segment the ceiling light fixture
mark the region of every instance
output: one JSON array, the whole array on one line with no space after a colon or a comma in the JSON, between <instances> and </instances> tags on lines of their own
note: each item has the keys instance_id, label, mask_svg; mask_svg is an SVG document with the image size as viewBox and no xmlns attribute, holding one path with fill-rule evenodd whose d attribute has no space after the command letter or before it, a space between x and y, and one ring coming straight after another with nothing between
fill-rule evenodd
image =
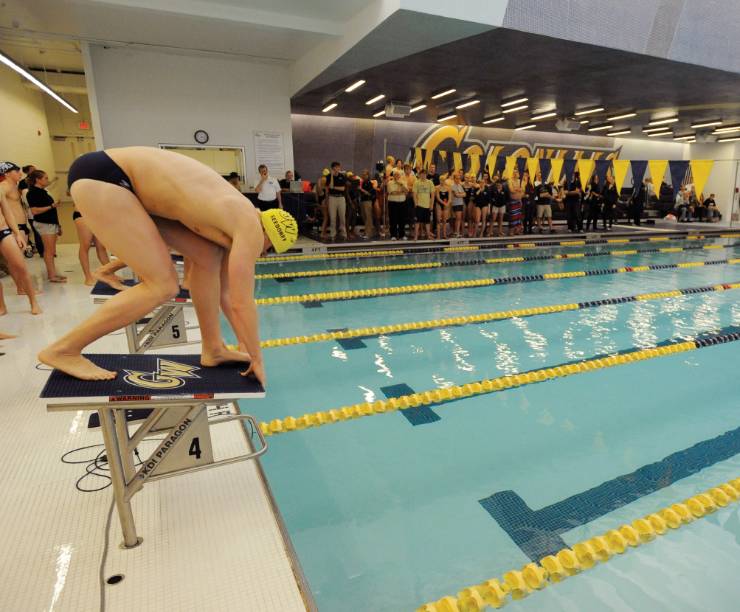
<instances>
[{"instance_id":1,"label":"ceiling light fixture","mask_svg":"<svg viewBox=\"0 0 740 612\"><path fill-rule=\"evenodd\" d=\"M669 117L671 118L667 118L655 120L650 121L648 125L653 126L661 125L678 122L680 118L676 117Z\"/></svg>"},{"instance_id":2,"label":"ceiling light fixture","mask_svg":"<svg viewBox=\"0 0 740 612\"><path fill-rule=\"evenodd\" d=\"M532 121L537 120L553 117L557 115L557 113L555 109L552 110L543 112L542 112L531 117Z\"/></svg>"},{"instance_id":3,"label":"ceiling light fixture","mask_svg":"<svg viewBox=\"0 0 740 612\"><path fill-rule=\"evenodd\" d=\"M505 117L502 115L498 115L500 116L497 116L486 118L481 122L486 125L496 123L505 120Z\"/></svg>"},{"instance_id":4,"label":"ceiling light fixture","mask_svg":"<svg viewBox=\"0 0 740 612\"><path fill-rule=\"evenodd\" d=\"M470 100L457 105L455 108L457 109L461 109L476 105L480 103L480 99L473 99L475 100Z\"/></svg>"},{"instance_id":5,"label":"ceiling light fixture","mask_svg":"<svg viewBox=\"0 0 740 612\"><path fill-rule=\"evenodd\" d=\"M625 130L620 130L612 132L608 132L606 136L615 136L632 133L630 129L623 129Z\"/></svg>"},{"instance_id":6,"label":"ceiling light fixture","mask_svg":"<svg viewBox=\"0 0 740 612\"><path fill-rule=\"evenodd\" d=\"M707 121L703 121L699 123L695 123L690 125L690 127L695 129L707 127L717 126L722 124L722 120L709 120Z\"/></svg>"},{"instance_id":7,"label":"ceiling light fixture","mask_svg":"<svg viewBox=\"0 0 740 612\"><path fill-rule=\"evenodd\" d=\"M613 124L607 123L608 124L604 124L596 125L587 129L590 132L601 131L613 128Z\"/></svg>"},{"instance_id":8,"label":"ceiling light fixture","mask_svg":"<svg viewBox=\"0 0 740 612\"><path fill-rule=\"evenodd\" d=\"M516 130L514 131L531 129L536 127L536 123L527 123L525 124L518 125L513 129Z\"/></svg>"},{"instance_id":9,"label":"ceiling light fixture","mask_svg":"<svg viewBox=\"0 0 740 612\"><path fill-rule=\"evenodd\" d=\"M671 128L663 127L654 127L650 128L644 128L641 130L645 133L649 133L669 130Z\"/></svg>"},{"instance_id":10,"label":"ceiling light fixture","mask_svg":"<svg viewBox=\"0 0 740 612\"><path fill-rule=\"evenodd\" d=\"M636 112L630 111L632 112L628 112L621 114L607 117L607 119L611 121L616 120L628 118L636 116L637 114Z\"/></svg>"},{"instance_id":11,"label":"ceiling light fixture","mask_svg":"<svg viewBox=\"0 0 740 612\"><path fill-rule=\"evenodd\" d=\"M380 94L370 99L365 102L366 105L371 105L385 98L385 94Z\"/></svg>"},{"instance_id":12,"label":"ceiling light fixture","mask_svg":"<svg viewBox=\"0 0 740 612\"><path fill-rule=\"evenodd\" d=\"M529 108L528 107L527 103L523 105L517 106L504 109L504 110L501 111L505 114L522 110Z\"/></svg>"},{"instance_id":13,"label":"ceiling light fixture","mask_svg":"<svg viewBox=\"0 0 740 612\"><path fill-rule=\"evenodd\" d=\"M457 90L454 88L448 88L450 89L443 90L430 96L431 98L435 100L451 94L456 92Z\"/></svg>"},{"instance_id":14,"label":"ceiling light fixture","mask_svg":"<svg viewBox=\"0 0 740 612\"><path fill-rule=\"evenodd\" d=\"M573 114L576 116L580 116L604 111L606 109L603 107L596 107L594 108L586 109L578 111L577 111Z\"/></svg>"},{"instance_id":15,"label":"ceiling light fixture","mask_svg":"<svg viewBox=\"0 0 740 612\"><path fill-rule=\"evenodd\" d=\"M366 81L361 79L357 81L345 89L345 92L349 93L357 89L366 83Z\"/></svg>"},{"instance_id":16,"label":"ceiling light fixture","mask_svg":"<svg viewBox=\"0 0 740 612\"><path fill-rule=\"evenodd\" d=\"M717 142L729 142L736 141L740 140L740 136L733 136L731 137L719 138L718 137Z\"/></svg>"},{"instance_id":17,"label":"ceiling light fixture","mask_svg":"<svg viewBox=\"0 0 740 612\"><path fill-rule=\"evenodd\" d=\"M423 109L427 107L427 105L422 103L423 104L420 104L411 108L409 112L412 113Z\"/></svg>"},{"instance_id":18,"label":"ceiling light fixture","mask_svg":"<svg viewBox=\"0 0 740 612\"><path fill-rule=\"evenodd\" d=\"M691 133L691 134L678 135L674 136L674 140L679 140L677 141L684 140L688 140L695 139L696 135L695 133Z\"/></svg>"},{"instance_id":19,"label":"ceiling light fixture","mask_svg":"<svg viewBox=\"0 0 740 612\"><path fill-rule=\"evenodd\" d=\"M673 134L672 130L667 130L669 131L659 132L655 132L647 134L648 137L657 137L668 136L672 136Z\"/></svg>"},{"instance_id":20,"label":"ceiling light fixture","mask_svg":"<svg viewBox=\"0 0 740 612\"><path fill-rule=\"evenodd\" d=\"M337 102L333 101L328 103L327 104L322 110L323 113L329 112L338 106Z\"/></svg>"},{"instance_id":21,"label":"ceiling light fixture","mask_svg":"<svg viewBox=\"0 0 740 612\"><path fill-rule=\"evenodd\" d=\"M712 134L718 134L736 132L740 131L740 125L735 125L733 126L727 126L719 128L713 130Z\"/></svg>"},{"instance_id":22,"label":"ceiling light fixture","mask_svg":"<svg viewBox=\"0 0 740 612\"><path fill-rule=\"evenodd\" d=\"M587 120L581 120L578 122L582 125L589 124L590 122L590 121L586 119Z\"/></svg>"},{"instance_id":23,"label":"ceiling light fixture","mask_svg":"<svg viewBox=\"0 0 740 612\"><path fill-rule=\"evenodd\" d=\"M528 101L528 97L518 97L501 103L501 107L503 108L523 103Z\"/></svg>"},{"instance_id":24,"label":"ceiling light fixture","mask_svg":"<svg viewBox=\"0 0 740 612\"><path fill-rule=\"evenodd\" d=\"M437 119L437 122L443 122L457 117L457 113L449 113L447 114L440 115Z\"/></svg>"},{"instance_id":25,"label":"ceiling light fixture","mask_svg":"<svg viewBox=\"0 0 740 612\"><path fill-rule=\"evenodd\" d=\"M384 115L385 113L385 109L382 109L382 110L375 112L372 116L376 118Z\"/></svg>"},{"instance_id":26,"label":"ceiling light fixture","mask_svg":"<svg viewBox=\"0 0 740 612\"><path fill-rule=\"evenodd\" d=\"M35 85L69 110L74 113L78 113L77 109L65 100L50 88L35 77L7 56L0 52L0 63L4 64L16 72Z\"/></svg>"}]
</instances>

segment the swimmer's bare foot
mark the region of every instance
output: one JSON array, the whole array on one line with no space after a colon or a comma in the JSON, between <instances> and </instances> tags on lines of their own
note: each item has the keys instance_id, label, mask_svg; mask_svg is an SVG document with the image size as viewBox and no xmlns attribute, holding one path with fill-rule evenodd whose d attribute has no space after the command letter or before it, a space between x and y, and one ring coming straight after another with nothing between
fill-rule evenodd
<instances>
[{"instance_id":1,"label":"swimmer's bare foot","mask_svg":"<svg viewBox=\"0 0 740 612\"><path fill-rule=\"evenodd\" d=\"M18 287L17 291L17 295L27 295L26 291ZM43 293L43 289L39 288L38 289L34 288L34 292L38 295Z\"/></svg>"},{"instance_id":2,"label":"swimmer's bare foot","mask_svg":"<svg viewBox=\"0 0 740 612\"><path fill-rule=\"evenodd\" d=\"M4 304L1 308L0 306L0 316L6 315L7 313L7 309Z\"/></svg>"},{"instance_id":3,"label":"swimmer's bare foot","mask_svg":"<svg viewBox=\"0 0 740 612\"><path fill-rule=\"evenodd\" d=\"M93 286L96 284L96 280L91 275L90 277L85 279L83 283L87 286Z\"/></svg>"},{"instance_id":4,"label":"swimmer's bare foot","mask_svg":"<svg viewBox=\"0 0 740 612\"><path fill-rule=\"evenodd\" d=\"M98 280L120 291L124 290L128 288L116 274L106 271L104 266L99 268L93 272L93 277Z\"/></svg>"},{"instance_id":5,"label":"swimmer's bare foot","mask_svg":"<svg viewBox=\"0 0 740 612\"><path fill-rule=\"evenodd\" d=\"M202 366L207 367L214 367L225 363L242 362L248 362L252 360L248 354L238 351L228 349L222 346L220 349L213 351L203 351L200 360Z\"/></svg>"},{"instance_id":6,"label":"swimmer's bare foot","mask_svg":"<svg viewBox=\"0 0 740 612\"><path fill-rule=\"evenodd\" d=\"M31 304L31 314L35 315L39 315L43 313L42 309L38 303L35 303Z\"/></svg>"},{"instance_id":7,"label":"swimmer's bare foot","mask_svg":"<svg viewBox=\"0 0 740 612\"><path fill-rule=\"evenodd\" d=\"M48 279L50 282L55 283L66 283L67 281L67 277L59 275Z\"/></svg>"},{"instance_id":8,"label":"swimmer's bare foot","mask_svg":"<svg viewBox=\"0 0 740 612\"><path fill-rule=\"evenodd\" d=\"M59 370L76 378L84 380L110 380L115 378L117 374L116 372L103 369L96 365L86 358L79 354L67 354L49 347L39 352L38 357L39 361L51 367Z\"/></svg>"},{"instance_id":9,"label":"swimmer's bare foot","mask_svg":"<svg viewBox=\"0 0 740 612\"><path fill-rule=\"evenodd\" d=\"M4 340L16 338L17 336L0 332L0 340Z\"/></svg>"}]
</instances>

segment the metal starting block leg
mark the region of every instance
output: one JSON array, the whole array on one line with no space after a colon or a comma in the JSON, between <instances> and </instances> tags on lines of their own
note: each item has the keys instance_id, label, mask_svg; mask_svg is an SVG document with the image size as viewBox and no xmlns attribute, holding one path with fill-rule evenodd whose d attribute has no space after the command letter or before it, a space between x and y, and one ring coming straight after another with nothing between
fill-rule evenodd
<instances>
[{"instance_id":1,"label":"metal starting block leg","mask_svg":"<svg viewBox=\"0 0 740 612\"><path fill-rule=\"evenodd\" d=\"M151 319L140 330L137 322L132 323L125 328L129 352L137 354L156 348L161 348L194 343L188 341L183 306L175 304L165 304L155 310Z\"/></svg>"}]
</instances>

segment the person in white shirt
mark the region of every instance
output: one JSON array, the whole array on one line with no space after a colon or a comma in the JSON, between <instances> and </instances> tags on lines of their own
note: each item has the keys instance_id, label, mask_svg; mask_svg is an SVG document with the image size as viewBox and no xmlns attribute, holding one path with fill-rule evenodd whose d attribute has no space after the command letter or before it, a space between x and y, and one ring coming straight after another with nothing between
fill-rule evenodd
<instances>
[{"instance_id":1,"label":"person in white shirt","mask_svg":"<svg viewBox=\"0 0 740 612\"><path fill-rule=\"evenodd\" d=\"M278 180L273 177L269 176L268 167L263 164L258 167L260 178L255 190L257 194L258 208L262 211L277 208L283 209L281 195L281 189Z\"/></svg>"}]
</instances>

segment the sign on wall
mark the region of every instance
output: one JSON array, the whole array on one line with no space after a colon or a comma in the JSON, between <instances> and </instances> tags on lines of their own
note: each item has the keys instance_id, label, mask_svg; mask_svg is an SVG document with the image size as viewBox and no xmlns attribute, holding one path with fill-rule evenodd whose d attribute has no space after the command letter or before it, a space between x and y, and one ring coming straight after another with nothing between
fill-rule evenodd
<instances>
[{"instance_id":1,"label":"sign on wall","mask_svg":"<svg viewBox=\"0 0 740 612\"><path fill-rule=\"evenodd\" d=\"M264 164L268 168L270 175L277 177L283 177L285 173L285 153L283 136L282 132L254 131L254 147L257 166Z\"/></svg>"}]
</instances>

